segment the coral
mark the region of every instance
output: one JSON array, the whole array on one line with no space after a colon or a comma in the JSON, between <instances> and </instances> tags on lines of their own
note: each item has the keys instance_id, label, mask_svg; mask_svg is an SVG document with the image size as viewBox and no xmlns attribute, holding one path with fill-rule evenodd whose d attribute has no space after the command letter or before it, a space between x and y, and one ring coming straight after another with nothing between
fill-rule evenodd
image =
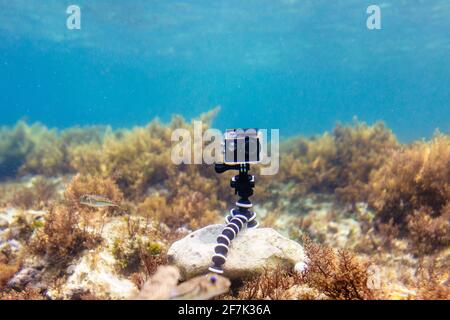
<instances>
[{"instance_id":1,"label":"coral","mask_svg":"<svg viewBox=\"0 0 450 320\"><path fill-rule=\"evenodd\" d=\"M434 218L443 216L444 211L448 211L450 195L450 137L438 133L430 142L417 142L394 152L381 168L372 174L370 181L370 192L369 203L376 211L378 221L382 223L391 220L399 227L402 234L407 234L409 230L413 230L417 237L421 233L426 232L424 228L419 232L419 223L413 223L413 218L424 220L424 214ZM445 224L444 218L430 224L432 220L427 220L428 228L436 230L438 221ZM418 214L413 212L423 212ZM446 215L446 220L450 216Z\"/></svg>"},{"instance_id":2,"label":"coral","mask_svg":"<svg viewBox=\"0 0 450 320\"><path fill-rule=\"evenodd\" d=\"M340 250L336 252L331 248L313 243L309 238L304 237L304 247L309 260L307 269L303 273L303 281L311 287L316 289L333 299L346 300L360 300L375 299L378 297L376 291L368 287L368 282L370 274L369 269L370 263L362 260L358 258L348 251L344 250Z\"/></svg>"}]
</instances>

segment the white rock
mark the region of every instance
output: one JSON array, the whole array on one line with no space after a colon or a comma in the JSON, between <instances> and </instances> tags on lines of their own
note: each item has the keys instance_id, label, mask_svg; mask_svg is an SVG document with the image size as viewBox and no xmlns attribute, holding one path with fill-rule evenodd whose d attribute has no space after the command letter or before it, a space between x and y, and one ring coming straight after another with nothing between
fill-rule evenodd
<instances>
[{"instance_id":1,"label":"white rock","mask_svg":"<svg viewBox=\"0 0 450 320\"><path fill-rule=\"evenodd\" d=\"M243 229L232 242L228 253L228 257L224 267L224 275L231 279L235 279L253 275L261 272L266 268L270 268L278 266L293 268L296 263L305 261L306 259L303 249L301 245L283 236L271 228L261 228L257 229ZM194 276L208 272L208 268L211 264L211 259L213 254L217 236L222 232L224 225L215 224L195 231L175 243L169 248L168 255L169 262L176 265L180 270L183 278L188 279Z\"/></svg>"},{"instance_id":2,"label":"white rock","mask_svg":"<svg viewBox=\"0 0 450 320\"><path fill-rule=\"evenodd\" d=\"M71 265L68 269L70 275L61 289L62 298L71 298L83 292L89 292L94 295L101 297L107 297L113 299L129 299L134 297L138 292L136 286L129 280L118 274L114 268L115 260L113 256L106 250L98 251L96 250L87 251L75 264ZM61 298L57 296L54 298Z\"/></svg>"},{"instance_id":3,"label":"white rock","mask_svg":"<svg viewBox=\"0 0 450 320\"><path fill-rule=\"evenodd\" d=\"M306 271L307 267L307 263L303 261L299 261L301 262L297 262L294 267L294 271L298 273L304 273L302 272Z\"/></svg>"}]
</instances>

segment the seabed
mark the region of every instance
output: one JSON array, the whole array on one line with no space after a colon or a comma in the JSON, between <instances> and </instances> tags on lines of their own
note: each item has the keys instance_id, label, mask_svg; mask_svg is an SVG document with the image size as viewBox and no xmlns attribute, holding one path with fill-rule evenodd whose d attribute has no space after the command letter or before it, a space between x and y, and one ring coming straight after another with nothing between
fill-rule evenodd
<instances>
[{"instance_id":1,"label":"seabed","mask_svg":"<svg viewBox=\"0 0 450 320\"><path fill-rule=\"evenodd\" d=\"M0 299L129 299L134 297L159 266L168 264L166 253L171 244L194 230L220 222L236 200L229 186L229 176L215 174L212 165L172 165L170 159L170 132L174 126L192 129L192 124L176 116L169 125L155 121L146 126L120 130L99 126L53 130L39 124L29 125L23 122L0 129ZM382 123L368 124L357 122L347 126L339 125L332 132L312 137L295 137L282 142L279 173L273 176L257 176L257 186L252 200L262 227L270 227L303 245L310 262L302 272L277 268L239 281L230 293L216 297L222 299L449 299L450 215L450 135L438 133L430 140L404 144ZM103 196L119 206L100 208L85 206L78 201L85 194ZM214 112L200 117L211 122Z\"/></svg>"}]
</instances>

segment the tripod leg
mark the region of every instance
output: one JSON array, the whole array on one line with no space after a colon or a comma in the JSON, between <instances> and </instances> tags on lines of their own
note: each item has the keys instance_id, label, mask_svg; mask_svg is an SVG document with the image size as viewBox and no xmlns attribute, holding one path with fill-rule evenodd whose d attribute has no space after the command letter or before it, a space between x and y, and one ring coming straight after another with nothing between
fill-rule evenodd
<instances>
[{"instance_id":1,"label":"tripod leg","mask_svg":"<svg viewBox=\"0 0 450 320\"><path fill-rule=\"evenodd\" d=\"M213 265L209 267L209 271L220 274L224 272L222 266L226 262L227 256L231 242L237 235L238 233L244 226L248 221L246 217L238 214L238 215L232 217L228 216L226 217L227 223L222 232L217 238L217 244L214 249L215 253L212 258ZM233 213L229 214L232 215Z\"/></svg>"},{"instance_id":2,"label":"tripod leg","mask_svg":"<svg viewBox=\"0 0 450 320\"><path fill-rule=\"evenodd\" d=\"M217 273L223 273L223 264L225 264L230 245L232 241L242 229L245 225L249 228L255 228L259 225L256 219L256 215L253 211L249 210L252 206L249 201L245 203L245 206L238 206L244 203L237 202L238 207L234 209L230 210L230 214L225 218L227 224L217 239L217 244L214 249L215 253L212 258L213 265L209 267L209 271Z\"/></svg>"},{"instance_id":3,"label":"tripod leg","mask_svg":"<svg viewBox=\"0 0 450 320\"><path fill-rule=\"evenodd\" d=\"M249 199L244 199L240 198L236 203L237 209L234 209L231 213L232 215L235 211L242 215L246 216L247 220L247 228L251 229L256 228L257 228L259 224L256 220L256 214L255 212L250 210L253 206Z\"/></svg>"},{"instance_id":4,"label":"tripod leg","mask_svg":"<svg viewBox=\"0 0 450 320\"><path fill-rule=\"evenodd\" d=\"M232 178L230 185L236 192L240 198L236 203L236 208L231 210L229 215L227 215L225 219L227 224L217 239L217 244L214 249L215 253L212 258L213 265L209 267L209 271L217 273L223 273L223 268L221 267L225 264L231 242L242 229L245 225L249 228L254 228L258 227L258 223L256 220L256 214L250 210L252 208L252 204L249 198L253 193L254 181L254 176L248 175L249 166L248 164L244 167L240 167L239 175Z\"/></svg>"}]
</instances>

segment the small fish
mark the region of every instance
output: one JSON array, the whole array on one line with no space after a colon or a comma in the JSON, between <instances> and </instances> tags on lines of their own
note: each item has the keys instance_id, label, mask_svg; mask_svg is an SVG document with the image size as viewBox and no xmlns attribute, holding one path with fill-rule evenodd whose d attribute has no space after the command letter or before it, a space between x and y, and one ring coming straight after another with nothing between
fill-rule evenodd
<instances>
[{"instance_id":1,"label":"small fish","mask_svg":"<svg viewBox=\"0 0 450 320\"><path fill-rule=\"evenodd\" d=\"M184 282L177 286L180 276L179 270L175 267L171 266L160 266L154 276L146 282L137 297L137 299L146 300L207 300L228 291L231 284L229 280L221 275L209 274L196 277Z\"/></svg>"},{"instance_id":2,"label":"small fish","mask_svg":"<svg viewBox=\"0 0 450 320\"><path fill-rule=\"evenodd\" d=\"M105 197L96 195L82 195L79 200L80 204L81 204L96 208L113 207L119 207L119 205L117 204Z\"/></svg>"}]
</instances>

